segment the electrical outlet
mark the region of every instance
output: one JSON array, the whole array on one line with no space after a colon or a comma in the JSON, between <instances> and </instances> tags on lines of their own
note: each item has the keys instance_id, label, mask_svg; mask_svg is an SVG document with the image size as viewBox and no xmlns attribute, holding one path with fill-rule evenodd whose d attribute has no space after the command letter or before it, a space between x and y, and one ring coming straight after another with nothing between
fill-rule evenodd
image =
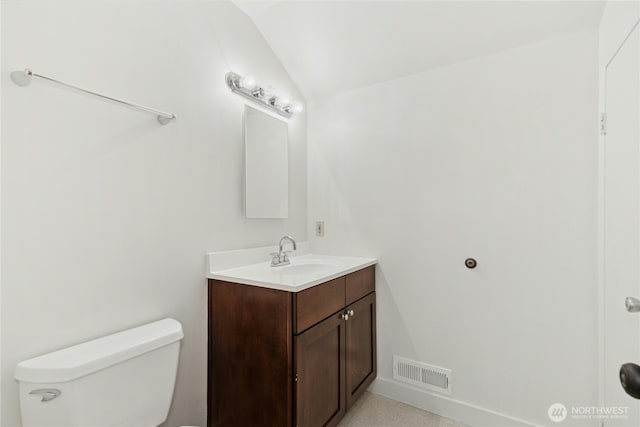
<instances>
[{"instance_id":1,"label":"electrical outlet","mask_svg":"<svg viewBox=\"0 0 640 427\"><path fill-rule=\"evenodd\" d=\"M318 221L316 222L315 231L315 235L319 237L324 237L324 221Z\"/></svg>"}]
</instances>

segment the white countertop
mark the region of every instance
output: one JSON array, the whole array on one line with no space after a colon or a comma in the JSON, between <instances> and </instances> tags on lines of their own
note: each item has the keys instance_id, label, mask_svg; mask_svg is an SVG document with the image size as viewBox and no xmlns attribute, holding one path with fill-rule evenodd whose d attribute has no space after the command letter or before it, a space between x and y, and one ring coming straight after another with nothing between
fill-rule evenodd
<instances>
[{"instance_id":1,"label":"white countertop","mask_svg":"<svg viewBox=\"0 0 640 427\"><path fill-rule=\"evenodd\" d=\"M209 270L206 278L293 292L297 292L307 289L316 285L350 273L375 264L377 260L373 258L368 258L322 255L308 254L291 257L289 265L278 267L270 267L270 261L217 270L211 259L217 254L209 254Z\"/></svg>"}]
</instances>

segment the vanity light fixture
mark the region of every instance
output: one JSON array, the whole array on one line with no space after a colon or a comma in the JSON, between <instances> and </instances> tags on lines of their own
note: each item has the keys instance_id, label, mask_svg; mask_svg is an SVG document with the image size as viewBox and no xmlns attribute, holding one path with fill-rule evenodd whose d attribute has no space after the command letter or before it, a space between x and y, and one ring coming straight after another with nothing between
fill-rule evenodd
<instances>
[{"instance_id":1,"label":"vanity light fixture","mask_svg":"<svg viewBox=\"0 0 640 427\"><path fill-rule=\"evenodd\" d=\"M252 78L247 78L230 71L225 76L226 83L233 92L252 100L257 103L276 112L283 117L290 118L294 113L299 113L303 111L303 107L301 103L296 102L292 102L285 96L278 96L272 89L258 86Z\"/></svg>"}]
</instances>

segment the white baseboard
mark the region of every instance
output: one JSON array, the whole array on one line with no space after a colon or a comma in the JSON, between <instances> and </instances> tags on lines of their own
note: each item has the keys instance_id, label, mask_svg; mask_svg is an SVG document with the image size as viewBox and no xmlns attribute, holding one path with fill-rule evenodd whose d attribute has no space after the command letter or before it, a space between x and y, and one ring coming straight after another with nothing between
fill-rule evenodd
<instances>
[{"instance_id":1,"label":"white baseboard","mask_svg":"<svg viewBox=\"0 0 640 427\"><path fill-rule=\"evenodd\" d=\"M369 388L370 392L434 413L441 416L456 420L468 425L475 427L539 427L536 424L469 403L420 389L389 379L378 377Z\"/></svg>"}]
</instances>

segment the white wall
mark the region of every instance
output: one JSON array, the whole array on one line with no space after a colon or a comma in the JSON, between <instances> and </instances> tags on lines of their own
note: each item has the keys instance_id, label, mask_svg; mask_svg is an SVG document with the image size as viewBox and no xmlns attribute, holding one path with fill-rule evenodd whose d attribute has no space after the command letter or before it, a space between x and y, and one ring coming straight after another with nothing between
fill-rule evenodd
<instances>
[{"instance_id":1,"label":"white wall","mask_svg":"<svg viewBox=\"0 0 640 427\"><path fill-rule=\"evenodd\" d=\"M206 425L206 318L205 251L275 244L282 234L291 234L300 240L306 240L306 116L290 120L290 207L288 220L248 220L243 217L243 152L241 138L243 101L224 86L224 74L231 69L302 99L280 63L248 18L229 2L175 1L61 1L50 2L2 1L2 240L2 427L20 426L17 385L12 377L16 362L62 347L168 316L181 320L185 332L175 397L167 425ZM37 82L26 88L17 87L9 80L9 72L26 67L76 84L178 114L177 122L160 127L154 117Z\"/></svg>"},{"instance_id":2,"label":"white wall","mask_svg":"<svg viewBox=\"0 0 640 427\"><path fill-rule=\"evenodd\" d=\"M550 424L546 409L555 401L570 405L597 405L596 201L597 165L597 34L584 32L522 47L313 101L309 110L309 234L316 220L325 220L327 236L311 241L316 251L378 256L378 379L375 390L474 425L513 425L519 422ZM392 382L392 358L395 354L453 369L453 401L399 387ZM468 257L477 258L480 267L468 271L462 262Z\"/></svg>"}]
</instances>

